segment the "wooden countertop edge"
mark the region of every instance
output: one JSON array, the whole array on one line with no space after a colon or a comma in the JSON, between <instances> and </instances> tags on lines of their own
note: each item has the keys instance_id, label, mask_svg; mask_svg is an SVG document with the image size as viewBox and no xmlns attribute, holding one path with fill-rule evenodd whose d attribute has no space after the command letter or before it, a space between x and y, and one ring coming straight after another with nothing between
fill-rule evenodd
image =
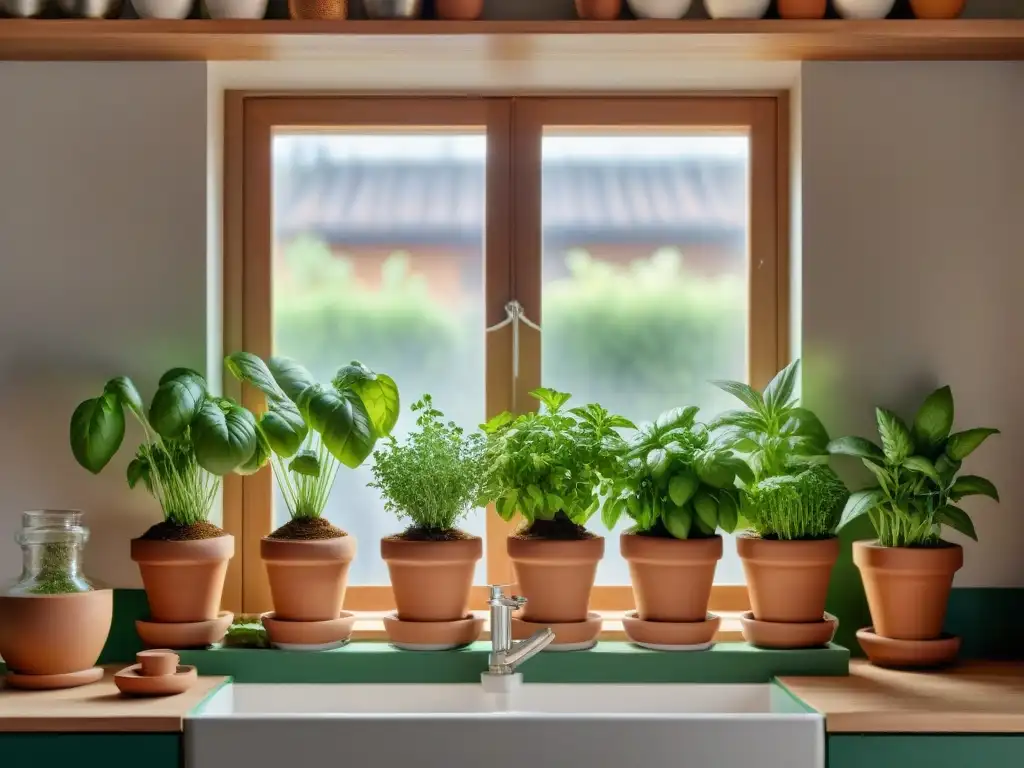
<instances>
[{"instance_id":1,"label":"wooden countertop edge","mask_svg":"<svg viewBox=\"0 0 1024 768\"><path fill-rule=\"evenodd\" d=\"M925 712L881 712L854 712L825 714L826 731L831 734L941 734L1024 734L1024 714L1004 714L951 712L947 713Z\"/></svg>"},{"instance_id":2,"label":"wooden countertop edge","mask_svg":"<svg viewBox=\"0 0 1024 768\"><path fill-rule=\"evenodd\" d=\"M44 716L6 717L0 718L0 733L182 733L184 716L101 716L97 717L60 715L62 716Z\"/></svg>"}]
</instances>

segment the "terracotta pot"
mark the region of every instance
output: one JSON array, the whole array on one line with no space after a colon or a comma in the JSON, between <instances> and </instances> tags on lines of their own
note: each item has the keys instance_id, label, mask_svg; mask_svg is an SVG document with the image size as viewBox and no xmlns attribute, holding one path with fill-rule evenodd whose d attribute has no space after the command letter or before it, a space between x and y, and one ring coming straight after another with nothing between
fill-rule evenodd
<instances>
[{"instance_id":1,"label":"terracotta pot","mask_svg":"<svg viewBox=\"0 0 1024 768\"><path fill-rule=\"evenodd\" d=\"M113 609L113 591L108 589L77 593L40 596L0 597L0 654L10 669L27 675L63 675L88 670L96 664L110 631Z\"/></svg>"},{"instance_id":2,"label":"terracotta pot","mask_svg":"<svg viewBox=\"0 0 1024 768\"><path fill-rule=\"evenodd\" d=\"M768 540L742 534L737 539L737 547L743 566L754 616L757 621L778 622L819 622L823 619L828 588L832 569L838 557L840 547L838 538L809 541L788 541Z\"/></svg>"},{"instance_id":3,"label":"terracotta pot","mask_svg":"<svg viewBox=\"0 0 1024 768\"><path fill-rule=\"evenodd\" d=\"M289 13L292 20L343 20L347 18L347 0L288 0Z\"/></svg>"},{"instance_id":4,"label":"terracotta pot","mask_svg":"<svg viewBox=\"0 0 1024 768\"><path fill-rule=\"evenodd\" d=\"M721 559L723 550L722 538L718 536L706 539L679 540L672 538L659 538L623 533L620 538L620 552L628 562L638 618L642 621L679 622L698 622L705 621L717 562Z\"/></svg>"},{"instance_id":5,"label":"terracotta pot","mask_svg":"<svg viewBox=\"0 0 1024 768\"><path fill-rule=\"evenodd\" d=\"M596 20L614 20L620 17L622 9L622 0L575 0L575 7L578 15L581 19Z\"/></svg>"},{"instance_id":6,"label":"terracotta pot","mask_svg":"<svg viewBox=\"0 0 1024 768\"><path fill-rule=\"evenodd\" d=\"M396 602L398 618L403 621L445 622L462 620L466 618L476 562L482 558L482 539L475 537L470 539L449 541L409 541L394 539L381 539L381 556L387 563Z\"/></svg>"},{"instance_id":7,"label":"terracotta pot","mask_svg":"<svg viewBox=\"0 0 1024 768\"><path fill-rule=\"evenodd\" d=\"M234 553L234 537L226 534L215 538L187 541L170 541L135 539L131 540L131 559L138 563L149 605L151 621L168 623L211 621L218 617L228 563Z\"/></svg>"},{"instance_id":8,"label":"terracotta pot","mask_svg":"<svg viewBox=\"0 0 1024 768\"><path fill-rule=\"evenodd\" d=\"M909 0L917 19L955 19L961 15L966 5L966 0Z\"/></svg>"},{"instance_id":9,"label":"terracotta pot","mask_svg":"<svg viewBox=\"0 0 1024 768\"><path fill-rule=\"evenodd\" d=\"M588 617L589 599L596 575L597 565L604 553L604 539L600 537L570 541L521 539L511 536L507 540L507 552L512 562L514 573L522 594L528 601L521 613L523 621L535 623L555 623L584 622Z\"/></svg>"},{"instance_id":10,"label":"terracotta pot","mask_svg":"<svg viewBox=\"0 0 1024 768\"><path fill-rule=\"evenodd\" d=\"M338 538L311 540L262 539L260 551L268 574L276 619L283 621L330 621L338 618L341 612L347 587L348 569L355 556L357 543L355 537L347 535Z\"/></svg>"},{"instance_id":11,"label":"terracotta pot","mask_svg":"<svg viewBox=\"0 0 1024 768\"><path fill-rule=\"evenodd\" d=\"M820 19L824 18L827 8L827 0L778 0L778 11L781 18L788 19Z\"/></svg>"},{"instance_id":12,"label":"terracotta pot","mask_svg":"<svg viewBox=\"0 0 1024 768\"><path fill-rule=\"evenodd\" d=\"M853 543L853 560L860 571L876 635L899 640L931 640L941 637L954 574L963 565L963 549L958 545L948 544L940 547L912 548L883 547L872 541L859 541Z\"/></svg>"},{"instance_id":13,"label":"terracotta pot","mask_svg":"<svg viewBox=\"0 0 1024 768\"><path fill-rule=\"evenodd\" d=\"M436 0L436 11L438 18L453 20L476 20L482 16L484 8L484 0Z\"/></svg>"}]
</instances>

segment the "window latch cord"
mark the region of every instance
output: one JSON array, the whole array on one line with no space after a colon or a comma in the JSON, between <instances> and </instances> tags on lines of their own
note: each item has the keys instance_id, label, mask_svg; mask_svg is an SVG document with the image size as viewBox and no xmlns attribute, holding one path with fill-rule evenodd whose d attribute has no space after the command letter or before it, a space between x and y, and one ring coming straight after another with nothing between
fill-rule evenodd
<instances>
[{"instance_id":1,"label":"window latch cord","mask_svg":"<svg viewBox=\"0 0 1024 768\"><path fill-rule=\"evenodd\" d=\"M513 380L517 381L519 377L520 346L519 339L520 323L540 333L541 327L527 318L523 306L516 300L511 300L505 306L506 318L500 322L486 329L488 333L497 331L511 324L513 347Z\"/></svg>"}]
</instances>

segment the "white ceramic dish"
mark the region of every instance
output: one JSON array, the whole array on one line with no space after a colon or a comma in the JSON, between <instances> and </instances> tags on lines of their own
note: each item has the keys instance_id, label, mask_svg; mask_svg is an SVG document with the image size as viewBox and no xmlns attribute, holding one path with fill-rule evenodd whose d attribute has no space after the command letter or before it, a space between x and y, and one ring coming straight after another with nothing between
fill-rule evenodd
<instances>
[{"instance_id":1,"label":"white ceramic dish","mask_svg":"<svg viewBox=\"0 0 1024 768\"><path fill-rule=\"evenodd\" d=\"M692 5L692 0L627 0L627 4L635 16L644 19L681 19L687 14Z\"/></svg>"}]
</instances>

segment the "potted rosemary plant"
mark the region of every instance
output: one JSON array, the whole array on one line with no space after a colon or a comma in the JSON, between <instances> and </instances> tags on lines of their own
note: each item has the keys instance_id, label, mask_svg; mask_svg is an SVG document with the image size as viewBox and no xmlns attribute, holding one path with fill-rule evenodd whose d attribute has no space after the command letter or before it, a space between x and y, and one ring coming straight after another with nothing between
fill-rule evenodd
<instances>
[{"instance_id":1,"label":"potted rosemary plant","mask_svg":"<svg viewBox=\"0 0 1024 768\"><path fill-rule=\"evenodd\" d=\"M473 641L478 635L483 622L468 615L469 598L476 563L482 556L482 540L457 528L477 503L484 472L484 436L479 433L468 434L452 421L446 421L428 393L410 408L417 416L415 429L401 442L392 437L374 452L373 481L370 485L381 493L385 509L408 524L404 532L381 539L381 554L388 566L398 613L384 624L392 641L407 647L456 647Z\"/></svg>"},{"instance_id":2,"label":"potted rosemary plant","mask_svg":"<svg viewBox=\"0 0 1024 768\"><path fill-rule=\"evenodd\" d=\"M966 497L980 495L999 501L997 488L984 477L960 474L962 462L990 436L999 433L995 428L976 428L950 434L954 419L954 403L950 387L941 387L926 398L910 426L891 410L875 409L881 445L860 437L842 437L828 444L829 453L858 458L875 477L875 485L850 495L838 527L868 514L878 539L854 542L854 561L862 575L874 628L858 632L858 638L872 659L886 664L891 653L909 653L920 663L947 661L958 652L958 639L941 637L954 574L963 564L962 546L941 539L942 526L947 526L976 541L976 532L970 517L958 504Z\"/></svg>"},{"instance_id":3,"label":"potted rosemary plant","mask_svg":"<svg viewBox=\"0 0 1024 768\"><path fill-rule=\"evenodd\" d=\"M542 412L518 415L500 414L483 427L488 436L487 469L483 498L495 504L498 514L508 522L520 513L523 522L507 540L507 548L520 589L527 600L518 626L537 624L544 626L565 625L556 630L556 644L589 644L599 631L600 621L587 612L598 563L604 552L604 539L586 530L585 525L600 507L599 488L603 479L613 477L618 457L625 451L626 443L617 430L635 427L630 421L595 404L565 410L570 395L542 387L530 393L544 405Z\"/></svg>"},{"instance_id":4,"label":"potted rosemary plant","mask_svg":"<svg viewBox=\"0 0 1024 768\"><path fill-rule=\"evenodd\" d=\"M289 358L271 357L267 363L251 353L237 352L227 357L226 366L234 376L265 394L267 407L256 422L261 454L259 464L270 463L288 508L290 520L261 541L261 555L267 569L275 609L273 619L277 622L338 622L345 594L349 566L356 553L356 540L322 516L340 466L357 468L371 453L378 437L389 435L399 416L399 392L392 378L375 373L356 362L341 368L328 387L316 382L305 368ZM298 631L298 627L278 627Z\"/></svg>"},{"instance_id":5,"label":"potted rosemary plant","mask_svg":"<svg viewBox=\"0 0 1024 768\"><path fill-rule=\"evenodd\" d=\"M834 528L846 497L845 486L827 466L828 434L814 412L800 406L793 395L800 361L795 361L780 372L761 393L741 382L723 381L714 383L740 400L746 408L723 413L711 423L717 442L743 455L752 470L753 482L744 484L741 495L741 514L750 524L752 530L738 537L737 544L747 582L755 622L821 625L831 572L840 551Z\"/></svg>"},{"instance_id":6,"label":"potted rosemary plant","mask_svg":"<svg viewBox=\"0 0 1024 768\"><path fill-rule=\"evenodd\" d=\"M227 565L234 552L234 538L208 520L223 475L253 469L259 452L255 417L246 409L230 399L212 395L203 376L187 368L173 368L162 376L147 412L136 386L126 376L109 380L100 396L82 402L71 417L70 444L78 464L97 475L119 450L125 434L125 410L137 419L143 430L143 439L127 469L127 483L133 488L140 484L157 499L165 519L131 542L131 556L139 565L153 622L146 623L149 641L173 647L194 642L176 633L175 624L205 623L212 635L224 635L231 615L218 613Z\"/></svg>"},{"instance_id":7,"label":"potted rosemary plant","mask_svg":"<svg viewBox=\"0 0 1024 768\"><path fill-rule=\"evenodd\" d=\"M601 517L607 527L613 528L624 513L634 521L634 527L620 536L620 549L629 566L637 611L623 623L629 637L640 644L660 646L691 646L711 643L720 621L707 613L717 562L722 558L723 544L717 529L732 533L738 525L737 476L751 480L750 468L730 450L712 443L707 427L695 421L699 410L693 406L666 411L654 422L640 426L617 465L615 473L602 489L606 499Z\"/></svg>"}]
</instances>

